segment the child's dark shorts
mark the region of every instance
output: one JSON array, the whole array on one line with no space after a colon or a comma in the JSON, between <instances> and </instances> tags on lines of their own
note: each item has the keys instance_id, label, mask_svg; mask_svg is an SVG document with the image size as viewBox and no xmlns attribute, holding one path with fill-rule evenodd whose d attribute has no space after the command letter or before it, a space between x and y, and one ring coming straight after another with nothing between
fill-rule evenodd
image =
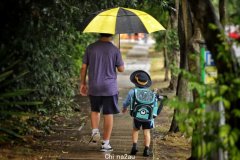
<instances>
[{"instance_id":1,"label":"child's dark shorts","mask_svg":"<svg viewBox=\"0 0 240 160\"><path fill-rule=\"evenodd\" d=\"M96 112L101 112L101 109L104 115L109 114L118 114L120 112L118 106L118 94L111 96L91 96L91 95L89 96L91 105L91 111Z\"/></svg>"},{"instance_id":2,"label":"child's dark shorts","mask_svg":"<svg viewBox=\"0 0 240 160\"><path fill-rule=\"evenodd\" d=\"M154 128L154 121L153 120L151 121L144 122L136 120L137 119L133 119L133 128L140 130L141 126L143 130L146 129L150 129Z\"/></svg>"}]
</instances>

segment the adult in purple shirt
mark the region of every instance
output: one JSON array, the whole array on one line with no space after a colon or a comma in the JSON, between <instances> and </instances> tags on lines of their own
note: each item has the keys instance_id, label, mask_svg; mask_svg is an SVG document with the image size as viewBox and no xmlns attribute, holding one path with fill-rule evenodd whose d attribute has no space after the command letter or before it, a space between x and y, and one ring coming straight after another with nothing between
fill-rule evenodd
<instances>
[{"instance_id":1,"label":"adult in purple shirt","mask_svg":"<svg viewBox=\"0 0 240 160\"><path fill-rule=\"evenodd\" d=\"M99 125L100 119L100 112L102 111L104 117L103 132L103 140L101 148L101 151L111 151L113 150L109 142L111 136L113 125L113 114L119 113L118 102L117 72L124 72L124 65L121 54L118 48L111 43L112 38L112 34L100 34L100 39L97 41L89 45L87 48L83 58L83 62L81 70L81 75L80 94L84 96L89 95L91 106L91 116L92 136L90 142L93 143L97 143L100 139ZM87 70L88 72L88 88L86 82Z\"/></svg>"}]
</instances>

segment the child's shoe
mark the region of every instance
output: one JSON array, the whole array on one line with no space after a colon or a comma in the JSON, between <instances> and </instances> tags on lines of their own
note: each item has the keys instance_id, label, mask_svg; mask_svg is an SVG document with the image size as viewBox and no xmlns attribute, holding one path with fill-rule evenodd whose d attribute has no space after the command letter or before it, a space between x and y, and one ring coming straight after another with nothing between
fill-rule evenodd
<instances>
[{"instance_id":1,"label":"child's shoe","mask_svg":"<svg viewBox=\"0 0 240 160\"><path fill-rule=\"evenodd\" d=\"M138 151L136 147L132 147L132 149L130 155L136 155L136 154Z\"/></svg>"},{"instance_id":2,"label":"child's shoe","mask_svg":"<svg viewBox=\"0 0 240 160\"><path fill-rule=\"evenodd\" d=\"M144 157L148 157L150 154L150 152L149 147L145 147L143 154Z\"/></svg>"}]
</instances>

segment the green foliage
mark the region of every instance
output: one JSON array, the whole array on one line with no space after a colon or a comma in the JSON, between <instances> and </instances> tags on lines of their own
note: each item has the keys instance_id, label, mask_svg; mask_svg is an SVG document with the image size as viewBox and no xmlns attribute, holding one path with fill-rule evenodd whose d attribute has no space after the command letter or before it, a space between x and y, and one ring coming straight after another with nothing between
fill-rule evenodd
<instances>
[{"instance_id":1,"label":"green foliage","mask_svg":"<svg viewBox=\"0 0 240 160\"><path fill-rule=\"evenodd\" d=\"M198 97L192 101L188 102L179 100L177 97L169 101L169 105L179 110L180 111L176 118L178 122L180 130L185 133L189 136L192 136L193 144L196 144L196 148L192 154L196 157L202 157L206 158L214 152L218 152L218 149L221 148L228 152L230 159L238 159L240 152L238 149L236 144L239 139L240 131L237 127L230 126L229 122L230 118L235 117L240 117L240 111L239 106L232 106L232 102L240 99L239 89L240 90L240 77L235 77L230 73L226 76L218 75L217 82L216 84L204 84L197 79L197 78L186 71L175 68L177 74L183 73L181 74L189 81L188 88L192 91L197 93ZM220 117L223 116L226 118L226 124L220 125ZM223 104L225 111L226 112L220 111L219 104Z\"/></svg>"},{"instance_id":2,"label":"green foliage","mask_svg":"<svg viewBox=\"0 0 240 160\"><path fill-rule=\"evenodd\" d=\"M12 4L11 1L4 1L0 2L3 7L3 11L5 18L1 27L2 35L0 39L0 55L1 59L0 66L0 84L1 82L0 102L1 132L4 132L1 141L6 141L8 137L6 134L16 137L22 137L22 135L29 134L39 129L50 130L47 126L51 121L51 116L58 114L66 114L70 113L76 88L83 54L86 46L94 40L96 36L89 34L81 34L79 31L81 19L85 16L80 9L82 2L74 1L69 2L63 1L32 1L22 0Z\"/></svg>"},{"instance_id":3,"label":"green foliage","mask_svg":"<svg viewBox=\"0 0 240 160\"><path fill-rule=\"evenodd\" d=\"M178 35L176 29L170 29L172 30L168 30L167 43L167 47L169 51L169 53L173 52L175 50L179 50L179 46Z\"/></svg>"},{"instance_id":4,"label":"green foliage","mask_svg":"<svg viewBox=\"0 0 240 160\"><path fill-rule=\"evenodd\" d=\"M229 23L235 24L239 24L240 22L239 18L240 12L240 8L237 6L240 6L240 1L238 0L230 0L228 1L229 5L227 5L227 9L229 17Z\"/></svg>"},{"instance_id":5,"label":"green foliage","mask_svg":"<svg viewBox=\"0 0 240 160\"><path fill-rule=\"evenodd\" d=\"M0 143L9 140L10 137L13 137L22 139L24 138L20 135L23 130L27 130L26 120L37 115L35 115L28 111L29 109L38 107L38 106L42 105L42 101L26 101L26 96L35 91L32 89L19 89L13 88L17 86L14 84L21 80L23 76L24 76L29 73L28 72L19 70L19 71L14 70L20 63L22 61L18 61L18 63L14 63L14 61L5 61L5 58L10 57L12 57L5 54L2 51L1 57L4 59L1 59L0 64L2 65L0 75L0 84L1 82L0 91L0 131L4 134L0 134ZM18 127L22 126L22 128ZM20 124L18 123L21 122Z\"/></svg>"},{"instance_id":6,"label":"green foliage","mask_svg":"<svg viewBox=\"0 0 240 160\"><path fill-rule=\"evenodd\" d=\"M179 50L179 44L177 31L174 29L167 29L167 31L165 32L158 32L153 34L154 38L156 41L155 49L159 51L163 50L165 47L167 50L167 54L171 55L172 53L173 55L173 51ZM165 39L166 37L166 41Z\"/></svg>"},{"instance_id":7,"label":"green foliage","mask_svg":"<svg viewBox=\"0 0 240 160\"><path fill-rule=\"evenodd\" d=\"M193 150L192 154L195 159L211 159L212 153L218 153L219 149L222 149L229 159L239 159L240 155L239 145L240 135L239 125L238 125L240 118L240 91L239 64L237 64L235 56L230 53L231 44L227 40L225 33L223 33L217 37L224 42L218 46L218 51L214 59L217 64L224 67L221 69L226 69L224 74L222 70L219 70L218 77L215 84L204 84L196 77L185 71L175 69L177 74L179 73L183 73L184 78L188 80L189 89L191 90L194 95L194 100L190 102L181 101L177 98L173 99L170 103L171 106L176 108L180 111L177 117L178 123L181 131L185 132L188 136L192 136L193 146ZM239 24L239 1L235 0L231 0L226 3L226 10L228 19L226 19L227 23L226 25ZM209 24L209 28L213 30L218 30L219 28L213 24ZM214 1L217 9L219 1ZM220 107L221 103L224 107L224 112ZM221 121L224 116L225 120L225 124Z\"/></svg>"},{"instance_id":8,"label":"green foliage","mask_svg":"<svg viewBox=\"0 0 240 160\"><path fill-rule=\"evenodd\" d=\"M11 1L4 0L0 2L1 10L0 18L2 19L0 43L0 81L1 85L0 100L0 117L1 121L0 136L4 133L4 137L0 141L6 141L8 137L6 134L19 138L26 134L30 134L39 130L49 131L49 125L53 116L57 114L62 114L66 115L72 113L72 106L75 105L73 98L78 87L78 78L83 56L86 46L96 40L96 35L92 34L84 34L80 33L81 24L90 14L103 9L120 6L127 7L135 7L137 2L125 0L117 1L107 1L103 0L99 1L90 0L86 1L70 0L71 1L61 0L41 0L31 1L27 0Z\"/></svg>"},{"instance_id":9,"label":"green foliage","mask_svg":"<svg viewBox=\"0 0 240 160\"><path fill-rule=\"evenodd\" d=\"M146 0L139 0L137 4L137 8L144 11L152 16L163 25L166 29L166 31L163 31L151 33L156 41L155 48L156 50L160 51L165 47L171 49L169 44L168 46L168 42L171 43L177 43L178 37L177 39L177 35L173 40L172 37L174 35L169 35L168 38L167 43L165 40L166 32L170 31L171 32L169 28L167 28L168 26L169 17L169 13L173 11L175 7L174 4L175 3L171 0L150 0L152 1Z\"/></svg>"}]
</instances>

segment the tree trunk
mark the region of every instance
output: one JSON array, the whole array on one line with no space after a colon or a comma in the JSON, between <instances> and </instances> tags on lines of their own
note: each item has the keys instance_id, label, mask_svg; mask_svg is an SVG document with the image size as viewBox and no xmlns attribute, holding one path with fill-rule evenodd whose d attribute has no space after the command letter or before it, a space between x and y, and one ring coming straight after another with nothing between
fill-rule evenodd
<instances>
[{"instance_id":1,"label":"tree trunk","mask_svg":"<svg viewBox=\"0 0 240 160\"><path fill-rule=\"evenodd\" d=\"M169 131L170 132L175 132L173 133L179 132L179 129L178 124L176 119L177 113L178 115L178 110L176 109L174 109L174 112L173 117Z\"/></svg>"},{"instance_id":2,"label":"tree trunk","mask_svg":"<svg viewBox=\"0 0 240 160\"><path fill-rule=\"evenodd\" d=\"M205 40L207 47L211 52L218 71L218 79L222 80L218 82L221 84L219 85L223 85L230 86L231 84L231 79L238 78L239 76L239 65L236 60L235 56L229 49L228 53L230 54L224 54L224 56L220 56L221 52L218 51L218 47L223 45L226 40L219 38L220 33L224 31L220 23L220 22L215 14L214 9L210 1L211 0L188 0L192 11L194 16L196 19L201 30L201 32ZM230 107L226 110L225 114L227 115L226 119L227 124L231 126L231 129L235 129L240 130L240 125L238 124L240 120L240 118L235 115L232 114L234 109L238 107L240 102L239 98L234 98L230 99L226 98L230 101ZM234 144L239 150L240 148L240 138L238 138L236 142ZM209 28L209 24L213 24L215 25L215 29L213 29ZM224 78L229 80L228 81L224 80ZM231 77L229 78L230 73Z\"/></svg>"},{"instance_id":3,"label":"tree trunk","mask_svg":"<svg viewBox=\"0 0 240 160\"><path fill-rule=\"evenodd\" d=\"M164 51L164 64L165 72L164 81L169 81L170 77L169 79L169 62L167 53L166 49L167 50L165 46Z\"/></svg>"},{"instance_id":4,"label":"tree trunk","mask_svg":"<svg viewBox=\"0 0 240 160\"><path fill-rule=\"evenodd\" d=\"M195 19L193 19L193 35L189 43L189 57L195 57L193 58L189 58L188 62L189 70L190 73L196 76L199 82L201 81L201 77L200 58L200 54L196 54L200 52L200 46L198 42L201 41L201 33L199 28ZM198 148L196 147L202 144L202 142L203 139L202 134L200 137L197 133L197 131L203 130L202 123L199 123L194 126L192 135L191 156L189 159L196 159L197 155L199 154L197 150ZM192 93L193 97L193 101L197 101L195 100L200 97L197 91L193 89ZM200 107L200 105L199 105L194 108L196 108ZM192 110L191 111L190 109L189 114L191 114ZM192 55L194 56L191 56Z\"/></svg>"},{"instance_id":5,"label":"tree trunk","mask_svg":"<svg viewBox=\"0 0 240 160\"><path fill-rule=\"evenodd\" d=\"M183 17L183 6L181 5L179 6L178 17L178 33L180 48L180 69L187 70L188 70L187 59L187 44L185 31L185 27ZM187 81L183 76L181 72L178 76L177 80L177 84L176 93L177 97L181 100L186 101L189 99L189 94L187 85ZM175 109L172 121L169 132L174 132L179 131L178 125L176 121L176 118L177 114L183 112L183 111Z\"/></svg>"},{"instance_id":6,"label":"tree trunk","mask_svg":"<svg viewBox=\"0 0 240 160\"><path fill-rule=\"evenodd\" d=\"M224 25L225 27L226 21L226 0L219 0L219 13L220 21L223 27Z\"/></svg>"},{"instance_id":7,"label":"tree trunk","mask_svg":"<svg viewBox=\"0 0 240 160\"><path fill-rule=\"evenodd\" d=\"M182 0L179 7L178 31L180 47L180 68L184 70L188 70L193 74L197 76L200 81L200 72L199 55L195 54L199 52L199 44L196 42L201 39L201 36L200 31L196 24L196 22L194 23L189 7L187 0ZM194 95L193 100L197 98L198 96L196 91L193 91L193 94L189 93L187 85L188 81L184 78L182 74L180 74L178 78L177 95L180 100L186 101L190 101L191 98L192 100L192 95ZM192 151L193 155L195 151L195 146L197 142L199 144L201 140L195 136L195 132L193 131ZM177 128L175 123L175 117L178 113L179 112L183 112L184 111L180 111L174 110L174 117L171 124L170 131L174 131L175 128ZM190 55L194 54L194 56ZM194 159L193 156L192 159ZM190 113L191 115L191 110Z\"/></svg>"},{"instance_id":8,"label":"tree trunk","mask_svg":"<svg viewBox=\"0 0 240 160\"><path fill-rule=\"evenodd\" d=\"M170 19L171 29L177 29L178 21L177 22L178 18L178 2L179 4L178 0L175 0L175 6L176 10L175 11L171 11L170 14ZM179 52L178 48L174 48L176 49L173 49L172 53L169 53L169 61L170 61L172 65L174 65L178 67L179 65ZM171 71L171 78L170 83L168 87L171 90L176 91L178 80L178 76L174 74L172 70Z\"/></svg>"},{"instance_id":9,"label":"tree trunk","mask_svg":"<svg viewBox=\"0 0 240 160\"><path fill-rule=\"evenodd\" d=\"M214 60L219 73L221 74L228 73L236 73L239 69L239 67L236 60L236 57L229 51L230 54L223 56L219 56L218 46L216 45L221 45L224 41L223 39L219 38L219 36L223 30L222 26L216 15L213 7L210 1L211 0L188 0L189 3L192 11L197 21L202 34L205 40L208 50L210 50L212 54ZM210 29L212 28L208 26L211 24L215 25L214 29Z\"/></svg>"},{"instance_id":10,"label":"tree trunk","mask_svg":"<svg viewBox=\"0 0 240 160\"><path fill-rule=\"evenodd\" d=\"M169 81L169 59L168 50L166 46L166 44L163 51L164 55L164 61L165 75L164 81ZM166 30L165 38L164 39L164 43L167 44L168 30ZM171 27L170 26L169 23L170 25L170 20L168 20L168 24L167 28Z\"/></svg>"}]
</instances>

